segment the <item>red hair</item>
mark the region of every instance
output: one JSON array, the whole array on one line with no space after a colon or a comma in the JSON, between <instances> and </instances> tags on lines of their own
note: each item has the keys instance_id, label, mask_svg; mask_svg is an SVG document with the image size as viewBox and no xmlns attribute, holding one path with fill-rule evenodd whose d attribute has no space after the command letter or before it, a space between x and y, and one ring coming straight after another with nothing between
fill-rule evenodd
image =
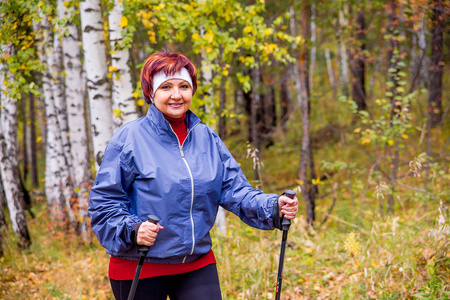
<instances>
[{"instance_id":1,"label":"red hair","mask_svg":"<svg viewBox=\"0 0 450 300\"><path fill-rule=\"evenodd\" d=\"M192 80L192 90L194 95L197 88L197 72L195 67L189 59L184 55L180 53L171 53L168 51L163 50L152 55L147 59L141 72L141 84L143 91L145 101L149 104L151 101L153 94L153 75L163 71L166 76L172 75L182 70L182 68L186 68Z\"/></svg>"}]
</instances>

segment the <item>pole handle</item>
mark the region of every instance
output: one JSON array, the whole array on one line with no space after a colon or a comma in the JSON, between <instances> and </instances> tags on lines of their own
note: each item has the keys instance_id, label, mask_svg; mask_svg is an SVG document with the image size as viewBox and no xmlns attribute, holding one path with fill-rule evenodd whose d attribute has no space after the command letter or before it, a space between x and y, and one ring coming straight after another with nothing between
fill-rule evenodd
<instances>
[{"instance_id":1,"label":"pole handle","mask_svg":"<svg viewBox=\"0 0 450 300\"><path fill-rule=\"evenodd\" d=\"M142 245L143 246L139 246L139 248L138 252L139 252L141 256L146 256L147 254L150 250L150 246ZM150 215L146 216L148 217L147 221L153 223L153 224L157 224L160 220L159 217L158 217L154 215Z\"/></svg>"},{"instance_id":2,"label":"pole handle","mask_svg":"<svg viewBox=\"0 0 450 300\"><path fill-rule=\"evenodd\" d=\"M281 226L283 231L285 230L289 230L290 224L291 226L291 221L289 219L285 219L284 216L285 215L282 215L282 219ZM296 193L295 191L289 190L285 190L284 193L286 197L293 199L295 197Z\"/></svg>"}]
</instances>

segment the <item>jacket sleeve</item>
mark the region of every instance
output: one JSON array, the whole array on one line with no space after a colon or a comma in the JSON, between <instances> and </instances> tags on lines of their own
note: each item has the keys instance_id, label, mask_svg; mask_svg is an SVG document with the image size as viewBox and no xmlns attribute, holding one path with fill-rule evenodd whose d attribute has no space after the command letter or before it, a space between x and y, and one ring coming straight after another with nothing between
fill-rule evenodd
<instances>
[{"instance_id":1,"label":"jacket sleeve","mask_svg":"<svg viewBox=\"0 0 450 300\"><path fill-rule=\"evenodd\" d=\"M111 251L116 252L123 252L128 250L134 245L133 236L133 232L141 221L138 216L130 214L130 210L133 204L127 192L129 189L136 175L129 163L126 163L126 155L124 155L121 147L110 141L105 151L104 157L93 186L91 190L88 210L91 218L91 226L102 246Z\"/></svg>"},{"instance_id":2,"label":"jacket sleeve","mask_svg":"<svg viewBox=\"0 0 450 300\"><path fill-rule=\"evenodd\" d=\"M220 201L220 205L227 210L237 215L245 223L253 227L265 230L275 229L274 224L273 216L275 201L276 203L279 195L273 194L264 194L260 189L255 189L250 185L237 162L223 143L220 138L216 137L219 150L223 165L223 180L221 197Z\"/></svg>"}]
</instances>

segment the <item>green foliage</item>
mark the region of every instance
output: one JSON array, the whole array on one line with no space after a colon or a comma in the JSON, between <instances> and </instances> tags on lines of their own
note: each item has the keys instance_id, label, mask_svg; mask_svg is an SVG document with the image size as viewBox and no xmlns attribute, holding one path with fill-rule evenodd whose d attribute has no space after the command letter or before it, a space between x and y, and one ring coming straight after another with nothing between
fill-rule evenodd
<instances>
[{"instance_id":1,"label":"green foliage","mask_svg":"<svg viewBox=\"0 0 450 300\"><path fill-rule=\"evenodd\" d=\"M1 79L4 83L6 87L6 91L10 97L17 99L21 99L21 93L27 93L31 92L38 95L38 88L30 79L33 71L39 72L43 70L38 58L34 47L35 39L35 34L32 30L33 20L38 20L39 18L36 12L38 8L45 9L42 2L32 1L1 1L0 8L0 18L2 25L0 29L0 44L8 46L8 50L4 53L0 53L0 61L7 66L7 72L3 73Z\"/></svg>"},{"instance_id":2,"label":"green foliage","mask_svg":"<svg viewBox=\"0 0 450 300\"><path fill-rule=\"evenodd\" d=\"M294 61L288 50L291 46L303 44L304 40L300 37L293 37L285 33L282 25L287 22L287 14L279 16L272 22L268 24L264 17L265 9L264 1L257 1L252 5L244 5L241 1L231 0L224 1L212 0L182 2L144 0L140 1L131 1L127 6L141 9L136 15L148 31L149 40L154 46L160 41L186 44L195 55L200 55L214 74L211 86L206 86L204 82L200 86L206 92L212 87L217 90L221 83L222 76L235 75L246 92L251 89L250 76L242 74L244 70L252 69L259 64L269 65L276 61L286 63ZM215 101L208 99L195 99L200 107L207 101ZM206 66L202 65L199 69L199 75ZM196 95L204 95L201 89Z\"/></svg>"}]
</instances>

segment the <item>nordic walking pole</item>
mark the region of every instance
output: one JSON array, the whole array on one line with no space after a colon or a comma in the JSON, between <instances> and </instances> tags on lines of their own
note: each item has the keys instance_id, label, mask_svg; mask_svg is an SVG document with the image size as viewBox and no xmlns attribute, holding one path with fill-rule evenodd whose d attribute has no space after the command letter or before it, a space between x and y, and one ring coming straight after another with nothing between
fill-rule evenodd
<instances>
[{"instance_id":1,"label":"nordic walking pole","mask_svg":"<svg viewBox=\"0 0 450 300\"><path fill-rule=\"evenodd\" d=\"M150 250L150 246L141 245L143 246L140 246L138 251L140 255L134 278L132 282L132 285L128 296L128 300L133 300L134 298L138 283L140 274L141 272L144 261L147 254ZM153 223L153 224L157 224L160 220L157 216L152 215L148 215L148 220L146 221Z\"/></svg>"},{"instance_id":2,"label":"nordic walking pole","mask_svg":"<svg viewBox=\"0 0 450 300\"><path fill-rule=\"evenodd\" d=\"M285 219L283 214L282 218L282 222L281 225L283 232L281 247L279 264L277 280L276 293L276 300L280 300L282 282L282 278L284 261L286 245L287 236L289 228L291 224L290 220L289 219ZM292 199L294 198L296 194L294 191L290 190L286 190L284 193L286 196Z\"/></svg>"}]
</instances>

